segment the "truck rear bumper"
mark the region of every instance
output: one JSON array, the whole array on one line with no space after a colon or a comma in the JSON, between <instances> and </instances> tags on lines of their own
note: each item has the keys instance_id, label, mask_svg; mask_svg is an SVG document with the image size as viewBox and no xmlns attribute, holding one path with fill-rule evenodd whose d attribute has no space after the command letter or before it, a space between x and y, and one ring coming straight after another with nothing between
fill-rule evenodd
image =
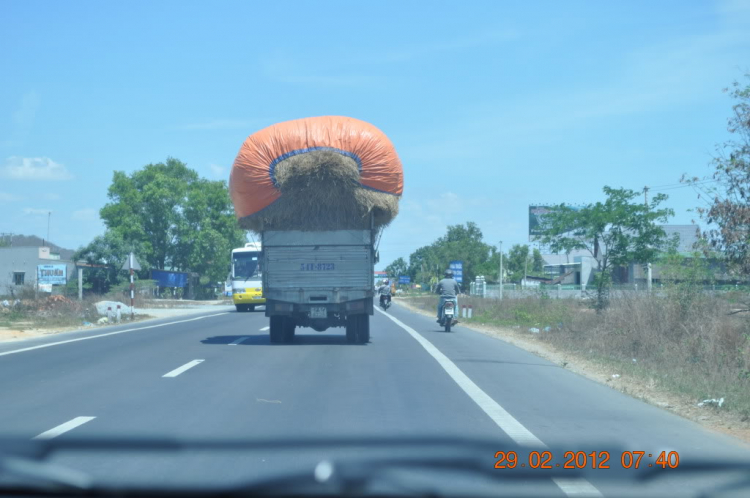
<instances>
[{"instance_id":1,"label":"truck rear bumper","mask_svg":"<svg viewBox=\"0 0 750 498\"><path fill-rule=\"evenodd\" d=\"M298 326L310 327L318 331L323 331L330 327L342 327L346 325L346 317L350 315L374 315L372 297L343 303L302 304L286 302L268 299L266 304L265 315L269 317L276 316L288 316L293 318ZM311 317L311 312L315 308L317 312L322 308L326 310L325 317Z\"/></svg>"}]
</instances>

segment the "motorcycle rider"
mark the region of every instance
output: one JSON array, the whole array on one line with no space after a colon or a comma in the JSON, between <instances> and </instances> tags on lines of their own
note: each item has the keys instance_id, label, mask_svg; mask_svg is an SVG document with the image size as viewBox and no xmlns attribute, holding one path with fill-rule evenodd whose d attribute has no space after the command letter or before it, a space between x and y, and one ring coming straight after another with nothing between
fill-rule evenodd
<instances>
[{"instance_id":1,"label":"motorcycle rider","mask_svg":"<svg viewBox=\"0 0 750 498\"><path fill-rule=\"evenodd\" d=\"M391 287L388 280L385 280L382 285L378 288L378 292L380 296L380 304L382 307L387 299L389 305L391 300Z\"/></svg>"},{"instance_id":2,"label":"motorcycle rider","mask_svg":"<svg viewBox=\"0 0 750 498\"><path fill-rule=\"evenodd\" d=\"M444 274L444 278L437 283L436 292L440 297L437 309L437 322L440 323L440 320L442 308L446 300L451 296L455 301L457 309L458 306L457 297L461 292L460 284L453 278L453 272L451 269L447 269Z\"/></svg>"}]
</instances>

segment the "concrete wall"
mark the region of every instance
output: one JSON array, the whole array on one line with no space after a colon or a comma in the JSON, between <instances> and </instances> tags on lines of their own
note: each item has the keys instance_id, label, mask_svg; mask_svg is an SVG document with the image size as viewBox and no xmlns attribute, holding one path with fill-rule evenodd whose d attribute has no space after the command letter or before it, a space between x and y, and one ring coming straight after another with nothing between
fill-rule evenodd
<instances>
[{"instance_id":1,"label":"concrete wall","mask_svg":"<svg viewBox=\"0 0 750 498\"><path fill-rule=\"evenodd\" d=\"M67 267L67 280L76 279L75 266L73 262L56 259L52 259L48 248L42 247L5 247L0 249L0 294L5 294L9 293L11 287L15 287L13 283L13 278L14 272L24 272L24 285L36 285L37 273L37 266L45 264L65 264Z\"/></svg>"}]
</instances>

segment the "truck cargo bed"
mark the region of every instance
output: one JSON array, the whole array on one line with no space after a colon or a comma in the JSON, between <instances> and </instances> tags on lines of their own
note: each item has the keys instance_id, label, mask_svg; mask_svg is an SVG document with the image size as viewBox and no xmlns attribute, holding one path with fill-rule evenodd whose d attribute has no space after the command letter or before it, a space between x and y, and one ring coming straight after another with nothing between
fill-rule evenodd
<instances>
[{"instance_id":1,"label":"truck cargo bed","mask_svg":"<svg viewBox=\"0 0 750 498\"><path fill-rule=\"evenodd\" d=\"M262 233L264 294L267 299L299 304L336 304L373 297L373 275L374 261L372 232L368 230L343 230L314 232L296 231L269 231Z\"/></svg>"}]
</instances>

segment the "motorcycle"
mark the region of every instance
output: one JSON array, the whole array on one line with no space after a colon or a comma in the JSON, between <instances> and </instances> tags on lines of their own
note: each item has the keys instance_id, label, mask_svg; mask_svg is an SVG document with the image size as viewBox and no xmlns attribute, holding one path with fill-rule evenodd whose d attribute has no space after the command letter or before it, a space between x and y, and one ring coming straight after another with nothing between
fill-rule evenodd
<instances>
[{"instance_id":1,"label":"motorcycle","mask_svg":"<svg viewBox=\"0 0 750 498\"><path fill-rule=\"evenodd\" d=\"M441 309L440 325L444 328L445 332L450 332L452 326L459 322L455 319L456 312L457 300L455 296L440 296L445 300Z\"/></svg>"},{"instance_id":2,"label":"motorcycle","mask_svg":"<svg viewBox=\"0 0 750 498\"><path fill-rule=\"evenodd\" d=\"M389 295L381 295L380 298L380 304L383 310L386 311L391 305L391 296Z\"/></svg>"}]
</instances>

